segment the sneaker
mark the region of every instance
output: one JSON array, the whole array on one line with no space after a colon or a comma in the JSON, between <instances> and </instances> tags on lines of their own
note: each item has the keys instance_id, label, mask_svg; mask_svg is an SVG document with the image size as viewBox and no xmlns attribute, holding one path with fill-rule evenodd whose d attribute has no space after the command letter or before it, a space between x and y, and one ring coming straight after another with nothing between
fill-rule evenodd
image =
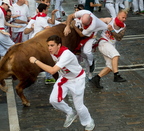
<instances>
[{"instance_id":1,"label":"sneaker","mask_svg":"<svg viewBox=\"0 0 144 131\"><path fill-rule=\"evenodd\" d=\"M93 118L92 121L89 123L91 124L89 124L85 127L85 131L93 131L95 127L95 124Z\"/></svg>"},{"instance_id":2,"label":"sneaker","mask_svg":"<svg viewBox=\"0 0 144 131\"><path fill-rule=\"evenodd\" d=\"M95 76L90 80L97 88L102 89L103 87L104 86L100 86L100 79L97 75Z\"/></svg>"},{"instance_id":3,"label":"sneaker","mask_svg":"<svg viewBox=\"0 0 144 131\"><path fill-rule=\"evenodd\" d=\"M45 79L45 84L47 85L48 84L52 84L56 82L57 81L53 78L49 79Z\"/></svg>"},{"instance_id":4,"label":"sneaker","mask_svg":"<svg viewBox=\"0 0 144 131\"><path fill-rule=\"evenodd\" d=\"M123 78L118 74L114 76L114 82L126 82L126 79Z\"/></svg>"},{"instance_id":5,"label":"sneaker","mask_svg":"<svg viewBox=\"0 0 144 131\"><path fill-rule=\"evenodd\" d=\"M90 72L93 72L95 68L95 61L93 59L93 62L91 66L90 67Z\"/></svg>"},{"instance_id":6,"label":"sneaker","mask_svg":"<svg viewBox=\"0 0 144 131\"><path fill-rule=\"evenodd\" d=\"M69 127L76 118L77 116L76 112L73 112L73 114L68 114L66 117L66 118L65 122L63 126L66 128Z\"/></svg>"}]
</instances>

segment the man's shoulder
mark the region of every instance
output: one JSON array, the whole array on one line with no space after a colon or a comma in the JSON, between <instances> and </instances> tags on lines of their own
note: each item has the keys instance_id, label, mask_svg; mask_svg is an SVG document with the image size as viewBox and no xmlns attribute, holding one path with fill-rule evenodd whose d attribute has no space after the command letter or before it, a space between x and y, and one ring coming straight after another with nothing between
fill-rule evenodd
<instances>
[{"instance_id":1,"label":"man's shoulder","mask_svg":"<svg viewBox=\"0 0 144 131\"><path fill-rule=\"evenodd\" d=\"M37 17L35 22L39 23L39 22L43 23L47 22L47 18L43 17Z\"/></svg>"}]
</instances>

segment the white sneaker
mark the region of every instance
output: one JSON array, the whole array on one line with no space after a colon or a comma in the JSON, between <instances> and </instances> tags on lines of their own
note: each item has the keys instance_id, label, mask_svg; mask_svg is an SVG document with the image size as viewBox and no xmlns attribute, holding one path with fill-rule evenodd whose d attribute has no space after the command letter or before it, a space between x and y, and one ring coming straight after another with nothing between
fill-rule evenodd
<instances>
[{"instance_id":1,"label":"white sneaker","mask_svg":"<svg viewBox=\"0 0 144 131\"><path fill-rule=\"evenodd\" d=\"M93 118L92 121L89 123L91 124L89 124L85 127L85 131L93 131L95 127L95 124Z\"/></svg>"},{"instance_id":2,"label":"white sneaker","mask_svg":"<svg viewBox=\"0 0 144 131\"><path fill-rule=\"evenodd\" d=\"M66 118L65 122L63 126L66 128L69 127L76 118L77 116L76 112L73 112L73 114L68 114L66 117Z\"/></svg>"}]
</instances>

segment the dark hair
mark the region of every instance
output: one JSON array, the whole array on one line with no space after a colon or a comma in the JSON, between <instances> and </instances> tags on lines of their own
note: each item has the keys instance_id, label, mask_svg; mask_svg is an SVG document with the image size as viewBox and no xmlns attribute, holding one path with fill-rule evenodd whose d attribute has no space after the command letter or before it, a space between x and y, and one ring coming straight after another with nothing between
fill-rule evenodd
<instances>
[{"instance_id":1,"label":"dark hair","mask_svg":"<svg viewBox=\"0 0 144 131\"><path fill-rule=\"evenodd\" d=\"M48 6L46 4L42 3L40 3L37 8L39 11L40 12L42 12L44 9L45 11Z\"/></svg>"},{"instance_id":2,"label":"dark hair","mask_svg":"<svg viewBox=\"0 0 144 131\"><path fill-rule=\"evenodd\" d=\"M11 10L9 9L5 12L11 12Z\"/></svg>"},{"instance_id":3,"label":"dark hair","mask_svg":"<svg viewBox=\"0 0 144 131\"><path fill-rule=\"evenodd\" d=\"M56 45L61 44L62 44L62 41L60 37L56 35L53 35L49 37L46 42L53 41L56 43L58 44Z\"/></svg>"}]
</instances>

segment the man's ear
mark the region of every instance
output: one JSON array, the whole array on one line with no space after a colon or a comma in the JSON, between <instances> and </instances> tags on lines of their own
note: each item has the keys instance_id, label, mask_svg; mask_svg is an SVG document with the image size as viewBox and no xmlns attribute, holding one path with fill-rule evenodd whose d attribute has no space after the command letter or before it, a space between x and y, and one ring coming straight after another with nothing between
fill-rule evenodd
<instances>
[{"instance_id":1,"label":"man's ear","mask_svg":"<svg viewBox=\"0 0 144 131\"><path fill-rule=\"evenodd\" d=\"M59 42L58 47L61 47L63 45L60 43Z\"/></svg>"}]
</instances>

